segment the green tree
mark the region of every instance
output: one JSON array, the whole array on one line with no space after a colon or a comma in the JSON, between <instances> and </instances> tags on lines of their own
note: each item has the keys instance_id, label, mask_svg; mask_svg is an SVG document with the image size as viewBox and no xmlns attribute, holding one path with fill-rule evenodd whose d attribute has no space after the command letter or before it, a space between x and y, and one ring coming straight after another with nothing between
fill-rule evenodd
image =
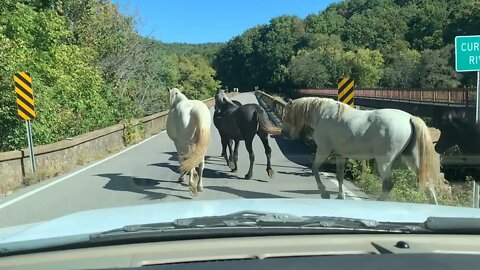
<instances>
[{"instance_id":1,"label":"green tree","mask_svg":"<svg viewBox=\"0 0 480 270\"><path fill-rule=\"evenodd\" d=\"M449 65L449 60L452 55L452 46L447 46L443 48L438 50L432 50L428 49L422 52L417 72L419 77L418 82L418 86L424 88L447 88L458 87L460 84L455 71L451 65Z\"/></svg>"},{"instance_id":2,"label":"green tree","mask_svg":"<svg viewBox=\"0 0 480 270\"><path fill-rule=\"evenodd\" d=\"M355 79L355 85L358 87L378 87L379 82L383 75L383 68L384 60L382 54L377 50L363 49L359 49L356 51L349 51L344 54L344 60L346 64L350 69L350 77Z\"/></svg>"},{"instance_id":3,"label":"green tree","mask_svg":"<svg viewBox=\"0 0 480 270\"><path fill-rule=\"evenodd\" d=\"M260 75L265 81L259 86L275 90L279 90L279 88L285 87L287 75L286 68L295 51L296 46L304 34L304 26L302 20L295 16L281 16L271 20L260 39L258 51L258 57L262 62Z\"/></svg>"},{"instance_id":4,"label":"green tree","mask_svg":"<svg viewBox=\"0 0 480 270\"><path fill-rule=\"evenodd\" d=\"M344 31L346 20L343 16L335 12L330 12L327 10L317 15L313 14L309 15L305 18L305 29L306 33L319 34L336 35L340 35Z\"/></svg>"},{"instance_id":5,"label":"green tree","mask_svg":"<svg viewBox=\"0 0 480 270\"><path fill-rule=\"evenodd\" d=\"M294 57L290 63L289 68L290 73L290 77L295 87L316 88L320 88L327 84L330 77L325 66L321 63L322 57L321 53L311 52L312 53L307 53Z\"/></svg>"},{"instance_id":6,"label":"green tree","mask_svg":"<svg viewBox=\"0 0 480 270\"><path fill-rule=\"evenodd\" d=\"M412 9L413 15L408 23L409 27L408 31L405 37L407 41L411 44L414 49L422 51L426 49L439 49L444 45L443 38L443 32L448 22L450 6L451 1L443 0L428 0L424 1L423 0L421 5L416 5L417 9Z\"/></svg>"},{"instance_id":7,"label":"green tree","mask_svg":"<svg viewBox=\"0 0 480 270\"><path fill-rule=\"evenodd\" d=\"M215 70L209 66L206 60L200 56L196 55L189 57L179 55L175 55L177 66L179 76L178 85L182 88L184 93L191 99L202 99L213 96L214 92L219 88L220 82L214 79L215 74Z\"/></svg>"},{"instance_id":8,"label":"green tree","mask_svg":"<svg viewBox=\"0 0 480 270\"><path fill-rule=\"evenodd\" d=\"M385 63L385 68L381 85L385 87L395 87L406 88L413 87L418 84L418 78L417 71L421 55L418 51L408 48L408 44L404 41L397 41L384 53Z\"/></svg>"}]
</instances>

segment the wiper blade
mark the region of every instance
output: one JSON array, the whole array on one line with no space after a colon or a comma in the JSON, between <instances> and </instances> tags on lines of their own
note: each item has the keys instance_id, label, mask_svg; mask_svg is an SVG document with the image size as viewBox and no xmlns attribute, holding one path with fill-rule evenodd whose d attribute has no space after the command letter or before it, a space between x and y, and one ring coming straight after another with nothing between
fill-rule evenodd
<instances>
[{"instance_id":1,"label":"wiper blade","mask_svg":"<svg viewBox=\"0 0 480 270\"><path fill-rule=\"evenodd\" d=\"M277 213L266 213L245 211L223 216L199 218L178 219L173 222L179 227L192 228L232 227L257 227L261 228L270 227L291 227L308 229L309 228L334 229L346 229L353 230L395 232L415 232L426 231L422 223L407 223L379 222L375 220L338 217L318 216L297 216L289 214Z\"/></svg>"},{"instance_id":2,"label":"wiper blade","mask_svg":"<svg viewBox=\"0 0 480 270\"><path fill-rule=\"evenodd\" d=\"M442 232L443 233L476 233L476 234L480 233L480 218L471 218L449 217L429 217L425 223L425 227L433 232L438 233Z\"/></svg>"},{"instance_id":3,"label":"wiper blade","mask_svg":"<svg viewBox=\"0 0 480 270\"><path fill-rule=\"evenodd\" d=\"M215 229L228 229L232 228L241 229L275 229L286 228L291 229L345 232L395 232L399 233L410 232L425 232L424 224L418 223L413 224L378 222L374 220L337 217L309 216L299 216L281 213L268 213L248 211L243 211L226 215L177 219L172 222L138 225L130 225L109 231L91 235L91 240L113 237L119 235L133 234L138 235L144 233L157 233Z\"/></svg>"}]
</instances>

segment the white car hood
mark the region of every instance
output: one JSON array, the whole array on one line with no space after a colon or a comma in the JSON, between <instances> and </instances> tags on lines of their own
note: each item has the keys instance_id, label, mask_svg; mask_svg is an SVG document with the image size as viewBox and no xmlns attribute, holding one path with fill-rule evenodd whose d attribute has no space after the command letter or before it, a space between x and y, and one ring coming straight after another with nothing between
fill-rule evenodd
<instances>
[{"instance_id":1,"label":"white car hood","mask_svg":"<svg viewBox=\"0 0 480 270\"><path fill-rule=\"evenodd\" d=\"M250 211L284 213L300 216L327 216L369 219L380 221L401 222L424 222L429 216L446 217L469 217L480 218L480 209L469 208L403 203L368 201L338 200L306 199L234 199L232 200L199 200L172 202L124 207L90 210L67 215L45 222L0 229L0 244L34 240L61 238L70 236L91 234L119 228L126 225L169 222L175 219L230 214L236 212L250 210Z\"/></svg>"}]
</instances>

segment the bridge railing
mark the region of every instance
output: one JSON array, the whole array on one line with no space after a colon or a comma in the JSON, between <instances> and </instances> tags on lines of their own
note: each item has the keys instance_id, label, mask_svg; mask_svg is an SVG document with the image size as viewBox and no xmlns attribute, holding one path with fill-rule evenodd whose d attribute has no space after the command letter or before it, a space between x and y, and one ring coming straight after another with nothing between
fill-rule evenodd
<instances>
[{"instance_id":1,"label":"bridge railing","mask_svg":"<svg viewBox=\"0 0 480 270\"><path fill-rule=\"evenodd\" d=\"M438 89L424 89L417 88L413 89L391 88L379 88L365 89L359 88L361 89L355 89L355 97L400 101L410 102L431 103L458 104L462 104L467 107L471 106L475 106L475 100L476 90L472 88L460 88ZM295 89L296 94L303 96L307 95L312 96L327 96L336 98L338 93L338 89Z\"/></svg>"}]
</instances>

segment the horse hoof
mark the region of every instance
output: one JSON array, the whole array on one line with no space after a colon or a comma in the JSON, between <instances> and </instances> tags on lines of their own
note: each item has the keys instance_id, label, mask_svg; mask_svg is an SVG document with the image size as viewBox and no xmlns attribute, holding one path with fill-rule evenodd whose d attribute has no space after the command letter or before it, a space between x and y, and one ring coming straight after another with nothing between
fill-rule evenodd
<instances>
[{"instance_id":1,"label":"horse hoof","mask_svg":"<svg viewBox=\"0 0 480 270\"><path fill-rule=\"evenodd\" d=\"M267 172L268 176L272 179L274 175L274 171L271 169L267 170Z\"/></svg>"},{"instance_id":2,"label":"horse hoof","mask_svg":"<svg viewBox=\"0 0 480 270\"><path fill-rule=\"evenodd\" d=\"M328 193L324 192L322 192L321 195L322 199L330 199L330 195Z\"/></svg>"},{"instance_id":3,"label":"horse hoof","mask_svg":"<svg viewBox=\"0 0 480 270\"><path fill-rule=\"evenodd\" d=\"M198 195L198 191L197 191L196 187L189 187L189 191L192 197L196 197Z\"/></svg>"},{"instance_id":4,"label":"horse hoof","mask_svg":"<svg viewBox=\"0 0 480 270\"><path fill-rule=\"evenodd\" d=\"M184 181L183 177L179 177L178 179L178 183L182 183Z\"/></svg>"},{"instance_id":5,"label":"horse hoof","mask_svg":"<svg viewBox=\"0 0 480 270\"><path fill-rule=\"evenodd\" d=\"M228 161L227 166L228 164L228 166L232 171L235 170L237 169L234 167L236 167L234 162L232 161Z\"/></svg>"},{"instance_id":6,"label":"horse hoof","mask_svg":"<svg viewBox=\"0 0 480 270\"><path fill-rule=\"evenodd\" d=\"M343 200L345 199L344 196L338 195L336 199Z\"/></svg>"},{"instance_id":7,"label":"horse hoof","mask_svg":"<svg viewBox=\"0 0 480 270\"><path fill-rule=\"evenodd\" d=\"M204 188L202 187L204 186L198 186L197 188L198 192L202 192Z\"/></svg>"},{"instance_id":8,"label":"horse hoof","mask_svg":"<svg viewBox=\"0 0 480 270\"><path fill-rule=\"evenodd\" d=\"M246 174L245 177L246 180L250 180L252 177L252 175L250 174Z\"/></svg>"}]
</instances>

